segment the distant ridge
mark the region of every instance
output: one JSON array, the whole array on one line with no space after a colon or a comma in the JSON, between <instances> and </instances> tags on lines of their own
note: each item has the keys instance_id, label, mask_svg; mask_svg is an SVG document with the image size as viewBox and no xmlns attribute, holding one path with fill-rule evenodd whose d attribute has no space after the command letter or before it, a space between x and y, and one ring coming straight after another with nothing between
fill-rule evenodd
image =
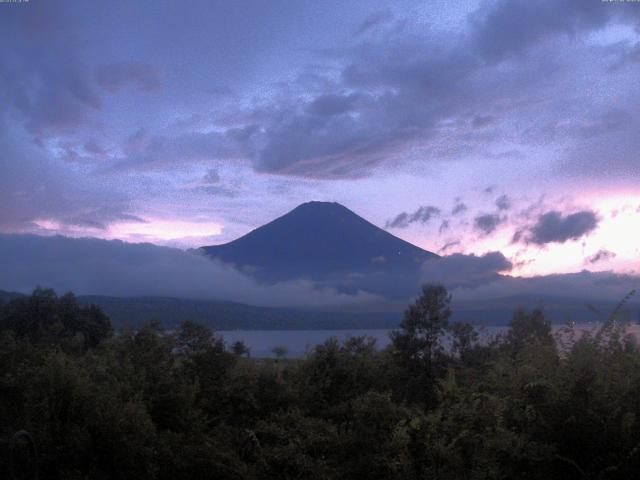
<instances>
[{"instance_id":1,"label":"distant ridge","mask_svg":"<svg viewBox=\"0 0 640 480\"><path fill-rule=\"evenodd\" d=\"M346 290L361 288L378 293L393 293L409 283L416 291L420 267L425 261L438 256L397 237L374 225L339 203L311 201L300 205L288 213L227 244L201 247L209 256L234 265L252 274L261 280L271 282L295 279L309 279ZM386 289L381 281L383 276L388 284ZM397 285L398 279L404 285Z\"/></svg>"},{"instance_id":2,"label":"distant ridge","mask_svg":"<svg viewBox=\"0 0 640 480\"><path fill-rule=\"evenodd\" d=\"M167 297L117 297L98 295L80 295L77 300L84 305L95 304L101 307L110 318L117 329L126 325L136 329L151 320L160 320L164 328L175 329L183 320L192 320L218 330L244 329L249 330L285 330L362 329L396 328L402 317L402 311L405 307L404 302L391 302L384 308L371 310L364 305L356 309L324 308L262 307L227 301L182 299ZM453 299L453 321L470 322L478 325L497 326L507 326L517 308L543 308L546 316L552 323L561 324L568 319L581 323L599 321L598 317L586 307L587 300L576 298L529 295L516 295L503 298L461 301ZM636 322L640 304L631 302L620 313L620 320ZM588 302L606 315L617 307L618 302L612 301ZM0 304L26 296L22 293L0 291Z\"/></svg>"}]
</instances>

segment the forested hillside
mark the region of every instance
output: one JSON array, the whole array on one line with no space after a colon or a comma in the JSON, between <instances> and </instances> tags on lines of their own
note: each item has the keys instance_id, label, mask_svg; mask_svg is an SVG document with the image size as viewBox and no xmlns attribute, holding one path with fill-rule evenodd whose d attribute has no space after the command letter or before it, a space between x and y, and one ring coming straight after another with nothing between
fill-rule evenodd
<instances>
[{"instance_id":1,"label":"forested hillside","mask_svg":"<svg viewBox=\"0 0 640 480\"><path fill-rule=\"evenodd\" d=\"M242 344L227 345L211 330L187 321L174 334L166 334L155 324L115 333L99 307L80 306L73 295L58 296L48 290L37 290L29 297L14 299L0 309L0 439L9 439L17 430L27 430L38 446L37 461L22 460L13 465L26 479L38 466L41 478L52 479L463 479L568 479L577 478L629 479L640 469L640 348L613 313L598 329L578 339L568 329L555 339L542 311L516 312L507 333L483 345L471 325L450 322L450 297L442 287L425 287L421 296L406 311L399 329L392 334L392 346L380 352L368 338L354 338L341 345L331 339L301 360L253 360ZM1 443L0 470L4 479L8 471L9 447ZM444 350L441 340L445 332L454 338L452 349Z\"/></svg>"}]
</instances>

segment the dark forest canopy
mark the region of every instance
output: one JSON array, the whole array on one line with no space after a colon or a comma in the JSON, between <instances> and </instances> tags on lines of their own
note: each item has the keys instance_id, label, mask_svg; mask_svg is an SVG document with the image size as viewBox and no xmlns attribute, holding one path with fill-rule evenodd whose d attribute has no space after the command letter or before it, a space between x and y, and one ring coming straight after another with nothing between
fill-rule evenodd
<instances>
[{"instance_id":1,"label":"dark forest canopy","mask_svg":"<svg viewBox=\"0 0 640 480\"><path fill-rule=\"evenodd\" d=\"M317 347L304 359L255 360L242 344L228 345L207 327L188 321L170 335L155 323L113 334L109 320L98 307L81 306L71 293L58 298L51 290L37 290L29 297L18 298L0 307L0 439L5 439L25 428L38 443L40 478L55 479L362 479L483 479L487 478L562 479L582 478L627 479L640 469L640 347L613 315L594 331L578 338L568 327L558 339L542 311L517 311L506 333L482 345L472 325L451 322L450 297L443 287L429 286L408 309L388 348L379 351L370 337L353 338L340 345L334 338ZM6 447L0 454L0 472L4 476L8 470ZM443 348L442 339L445 333L453 338L452 348Z\"/></svg>"}]
</instances>

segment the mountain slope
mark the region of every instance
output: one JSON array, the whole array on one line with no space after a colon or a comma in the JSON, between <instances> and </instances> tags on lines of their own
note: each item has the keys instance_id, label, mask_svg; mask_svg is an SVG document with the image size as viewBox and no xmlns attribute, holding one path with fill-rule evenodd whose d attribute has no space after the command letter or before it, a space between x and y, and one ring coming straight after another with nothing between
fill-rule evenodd
<instances>
[{"instance_id":1,"label":"mountain slope","mask_svg":"<svg viewBox=\"0 0 640 480\"><path fill-rule=\"evenodd\" d=\"M234 241L223 245L201 247L208 255L243 269L266 281L277 281L304 278L347 289L380 283L381 276L399 278L416 279L422 263L436 255L404 241L377 227L338 203L318 202L309 202L299 206L290 212ZM374 291L381 288L367 288Z\"/></svg>"}]
</instances>

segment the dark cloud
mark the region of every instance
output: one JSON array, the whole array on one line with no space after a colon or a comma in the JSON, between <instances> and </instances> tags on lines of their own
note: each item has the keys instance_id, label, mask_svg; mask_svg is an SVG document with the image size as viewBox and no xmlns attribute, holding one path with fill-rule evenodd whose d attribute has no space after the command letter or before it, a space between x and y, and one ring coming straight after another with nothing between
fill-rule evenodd
<instances>
[{"instance_id":1,"label":"dark cloud","mask_svg":"<svg viewBox=\"0 0 640 480\"><path fill-rule=\"evenodd\" d=\"M206 133L194 132L172 135L153 135L145 130L140 129L128 138L122 148L126 156L117 159L110 169L115 172L130 170L146 170L190 163L201 163L205 164L214 160L239 157L243 155L242 151L233 131L223 132L214 131Z\"/></svg>"},{"instance_id":2,"label":"dark cloud","mask_svg":"<svg viewBox=\"0 0 640 480\"><path fill-rule=\"evenodd\" d=\"M488 9L476 11L471 18L472 29L471 38L475 47L487 59L496 61L513 56L525 54L531 46L557 35L575 35L583 31L602 28L612 16L612 10L606 2L577 0L544 0L533 2L522 0L499 0Z\"/></svg>"},{"instance_id":3,"label":"dark cloud","mask_svg":"<svg viewBox=\"0 0 640 480\"><path fill-rule=\"evenodd\" d=\"M496 199L495 204L499 211L509 210L511 208L512 204L512 203L510 199L507 195L502 195Z\"/></svg>"},{"instance_id":4,"label":"dark cloud","mask_svg":"<svg viewBox=\"0 0 640 480\"><path fill-rule=\"evenodd\" d=\"M0 64L0 116L9 116L10 122L23 124L30 133L38 137L55 132L68 131L81 125L89 119L89 114L102 108L102 102L94 87L86 67L79 58L78 32L73 23L67 17L67 7L64 3L54 5L49 2L35 2L27 8L4 9L0 18L0 40L2 44L2 60Z\"/></svg>"},{"instance_id":5,"label":"dark cloud","mask_svg":"<svg viewBox=\"0 0 640 480\"><path fill-rule=\"evenodd\" d=\"M583 299L587 303L599 300L618 301L631 291L638 288L640 284L640 277L636 276L611 272L598 272L583 271L575 273L558 274L530 277L514 277L507 275L500 275L492 281L482 281L472 284L452 288L451 292L455 298L460 300L477 299L501 298L519 295L556 297Z\"/></svg>"},{"instance_id":6,"label":"dark cloud","mask_svg":"<svg viewBox=\"0 0 640 480\"><path fill-rule=\"evenodd\" d=\"M159 210L158 205L174 204L172 214L197 197L203 199L198 214L213 207L203 193L225 195L233 190L216 182L203 192L195 188L170 188L186 181L175 172L190 175L217 164L236 172L252 167L255 171L294 177L297 198L310 193L313 179L354 178L377 174L382 163L406 174L409 161L423 173L448 168L444 162L477 162L477 158L504 159L505 169L520 179L549 167L550 175L616 176L632 182L637 176L640 122L634 113L640 103L636 82L635 41L620 26L636 24L639 8L573 0L505 1L482 2L469 20L447 31L448 22L426 28L423 17L399 12L397 23L388 12L371 15L370 7L338 21L329 7L321 28L293 21L283 9L248 9L243 5L221 9L212 2L194 2L182 17L172 17L179 7L148 8L143 2L128 3L116 25L113 15L96 15L90 7L66 2L31 2L28 8L5 8L0 19L0 35L3 45L0 70L0 134L21 145L22 155L1 147L0 220L3 229L24 228L39 219L99 226L132 213L132 202ZM273 188L274 175L250 176L253 190ZM550 150L566 155L564 169L554 169L556 161L538 163ZM604 27L630 39L610 43L610 37L590 35ZM133 13L145 11L145 35L139 35ZM160 85L159 70L166 95L144 94ZM484 183L503 181L487 172L480 180ZM143 63L121 62L132 58L152 62L157 70ZM454 207L454 214L462 214L467 207L461 202ZM611 92L622 107L611 110ZM233 8L239 15L228 21L225 13ZM126 96L105 95L105 91L126 91ZM325 26L343 27L344 37ZM25 147L35 139L41 150ZM464 186L477 191L477 179ZM139 128L124 144L121 138ZM109 204L111 214L100 209ZM409 212L400 223L412 219ZM61 159L74 163L60 166Z\"/></svg>"},{"instance_id":7,"label":"dark cloud","mask_svg":"<svg viewBox=\"0 0 640 480\"><path fill-rule=\"evenodd\" d=\"M359 26L356 32L358 34L362 34L369 31L377 26L390 22L394 19L392 12L388 10L384 10L382 11L376 12L367 17Z\"/></svg>"},{"instance_id":8,"label":"dark cloud","mask_svg":"<svg viewBox=\"0 0 640 480\"><path fill-rule=\"evenodd\" d=\"M234 94L233 90L229 87L224 85L217 85L209 87L206 91L206 92L212 95L222 97L232 97Z\"/></svg>"},{"instance_id":9,"label":"dark cloud","mask_svg":"<svg viewBox=\"0 0 640 480\"><path fill-rule=\"evenodd\" d=\"M330 84L330 91L355 91L350 96L321 93L314 98L306 94L303 101L275 105L247 142L253 158L255 168L260 171L320 178L367 176L378 163L390 161L415 142L428 145L432 139L435 146L441 121L466 115L470 109L488 110L492 101L504 96L504 81L511 82L516 80L501 78L503 73L479 61L469 50L464 36L449 35L444 39L431 34L415 35L411 33L384 36L384 41L368 40L349 58L339 80ZM484 79L482 95L476 95L476 78L481 72ZM468 142L466 148L479 148L486 143L486 138L476 145Z\"/></svg>"},{"instance_id":10,"label":"dark cloud","mask_svg":"<svg viewBox=\"0 0 640 480\"><path fill-rule=\"evenodd\" d=\"M437 258L424 263L422 269L422 281L426 283L441 283L449 288L468 287L474 287L500 279L500 272L509 272L512 268L512 263L499 252L490 252L481 256L458 254L454 254Z\"/></svg>"},{"instance_id":11,"label":"dark cloud","mask_svg":"<svg viewBox=\"0 0 640 480\"><path fill-rule=\"evenodd\" d=\"M478 115L473 118L472 123L473 127L478 128L482 128L488 125L493 121L493 117L489 115Z\"/></svg>"},{"instance_id":12,"label":"dark cloud","mask_svg":"<svg viewBox=\"0 0 640 480\"><path fill-rule=\"evenodd\" d=\"M602 180L613 178L631 178L637 175L637 152L640 148L640 137L637 133L640 126L640 118L627 109L620 109L612 110L608 108L602 111L596 109L589 117L581 119L579 128L560 131L563 135L574 140L566 152L559 167L559 171L586 177L596 177ZM640 96L627 94L622 102L635 105L640 104ZM617 88L624 89L619 82Z\"/></svg>"},{"instance_id":13,"label":"dark cloud","mask_svg":"<svg viewBox=\"0 0 640 480\"><path fill-rule=\"evenodd\" d=\"M450 229L450 222L446 219L442 221L438 231L439 231L439 234L441 234L446 231Z\"/></svg>"},{"instance_id":14,"label":"dark cloud","mask_svg":"<svg viewBox=\"0 0 640 480\"><path fill-rule=\"evenodd\" d=\"M353 94L347 95L342 95L329 94L325 95L322 95L316 98L306 106L306 111L314 115L322 117L330 117L346 113L352 110L359 96Z\"/></svg>"},{"instance_id":15,"label":"dark cloud","mask_svg":"<svg viewBox=\"0 0 640 480\"><path fill-rule=\"evenodd\" d=\"M238 197L240 194L240 190L220 185L206 185L199 188L207 194L213 196L232 198Z\"/></svg>"},{"instance_id":16,"label":"dark cloud","mask_svg":"<svg viewBox=\"0 0 640 480\"><path fill-rule=\"evenodd\" d=\"M203 182L208 185L212 185L216 184L220 182L220 175L217 169L209 169L205 175L203 179Z\"/></svg>"},{"instance_id":17,"label":"dark cloud","mask_svg":"<svg viewBox=\"0 0 640 480\"><path fill-rule=\"evenodd\" d=\"M457 200L451 212L452 215L455 216L460 215L468 211L468 206L464 203L458 200Z\"/></svg>"},{"instance_id":18,"label":"dark cloud","mask_svg":"<svg viewBox=\"0 0 640 480\"><path fill-rule=\"evenodd\" d=\"M103 206L99 208L89 209L83 208L84 211L75 215L62 217L59 220L63 225L85 227L103 230L107 229L110 224L123 222L140 223L147 223L147 221L136 215L124 212L118 209Z\"/></svg>"},{"instance_id":19,"label":"dark cloud","mask_svg":"<svg viewBox=\"0 0 640 480\"><path fill-rule=\"evenodd\" d=\"M185 185L185 188L199 191L212 196L219 197L234 198L239 196L241 191L237 182L226 182L223 184L222 178L217 168L209 168L206 172L201 181L190 183Z\"/></svg>"},{"instance_id":20,"label":"dark cloud","mask_svg":"<svg viewBox=\"0 0 640 480\"><path fill-rule=\"evenodd\" d=\"M414 148L419 148L425 161L462 160L477 153L491 158L510 157L492 147L501 140L543 144L573 140L579 131L563 135L563 125L579 124L562 100L577 90L561 91L567 82L550 80L573 78L571 61L594 53L583 48L579 51L583 56L562 53L568 45L560 43L550 52L543 49L549 38L569 41L572 36L586 35L613 22L631 22L630 9L616 9L597 1L567 0L532 2L502 1L482 3L461 31L443 33L426 27L414 19L404 18L400 29L390 10L371 14L361 23L356 36L339 48L323 51L312 71L293 72L295 80L284 80L268 86L260 85L256 91L267 93L258 100L242 103L213 114L216 130L197 128L183 134L162 132L151 135L155 140L150 150L121 158L115 168L164 168L168 164L155 158L164 158L174 162L205 162L225 158L251 162L255 171L316 179L357 178L371 175L381 163L401 163ZM121 62L103 67L96 73L99 84L110 91L117 91L129 84L148 90L159 86L157 71L141 63ZM627 127L614 162L628 163L636 129ZM538 98L547 98L548 105L540 110ZM226 87L213 87L213 92L227 94ZM567 149L572 158L580 158L580 152ZM585 117L594 117L590 108Z\"/></svg>"},{"instance_id":21,"label":"dark cloud","mask_svg":"<svg viewBox=\"0 0 640 480\"><path fill-rule=\"evenodd\" d=\"M113 222L142 220L132 214L132 202L128 195L112 185L94 180L88 183L86 176L69 170L49 161L42 149L28 142L17 144L8 136L4 137L0 136L0 200L0 232L33 232L42 230L37 223L48 222L58 223L63 230L66 226L86 226L103 229Z\"/></svg>"},{"instance_id":22,"label":"dark cloud","mask_svg":"<svg viewBox=\"0 0 640 480\"><path fill-rule=\"evenodd\" d=\"M614 252L604 249L600 249L600 250L586 259L586 263L593 264L603 261L609 260L615 258L616 254Z\"/></svg>"},{"instance_id":23,"label":"dark cloud","mask_svg":"<svg viewBox=\"0 0 640 480\"><path fill-rule=\"evenodd\" d=\"M421 206L414 213L403 212L399 214L393 219L386 222L385 228L405 228L414 223L419 223L423 224L428 223L431 219L440 215L440 209L433 206Z\"/></svg>"},{"instance_id":24,"label":"dark cloud","mask_svg":"<svg viewBox=\"0 0 640 480\"><path fill-rule=\"evenodd\" d=\"M617 59L609 68L609 73L614 73L622 69L631 65L640 63L640 42L636 42L636 43L626 47L619 55Z\"/></svg>"},{"instance_id":25,"label":"dark cloud","mask_svg":"<svg viewBox=\"0 0 640 480\"><path fill-rule=\"evenodd\" d=\"M474 227L485 235L488 235L494 232L505 220L504 218L497 214L488 214L482 214L474 218Z\"/></svg>"},{"instance_id":26,"label":"dark cloud","mask_svg":"<svg viewBox=\"0 0 640 480\"><path fill-rule=\"evenodd\" d=\"M405 212L401 212L403 213L398 214L395 218L386 222L385 228L406 228L409 224L409 214Z\"/></svg>"},{"instance_id":27,"label":"dark cloud","mask_svg":"<svg viewBox=\"0 0 640 480\"><path fill-rule=\"evenodd\" d=\"M83 148L87 153L101 156L106 154L107 152L96 140L90 139L84 143Z\"/></svg>"},{"instance_id":28,"label":"dark cloud","mask_svg":"<svg viewBox=\"0 0 640 480\"><path fill-rule=\"evenodd\" d=\"M569 240L575 240L590 233L595 230L599 222L598 217L594 211L586 210L571 214L565 215L558 211L550 211L545 213L540 216L535 224L529 227L527 235L525 237L526 241L540 245L551 243L563 243Z\"/></svg>"},{"instance_id":29,"label":"dark cloud","mask_svg":"<svg viewBox=\"0 0 640 480\"><path fill-rule=\"evenodd\" d=\"M309 283L302 281L285 282L269 286L261 286L248 277L229 267L218 263L197 253L146 244L135 244L86 238L76 239L61 237L43 237L31 235L0 235L0 290L28 292L39 285L50 287L59 292L73 291L77 294L97 294L121 296L170 296L174 297L231 300L261 305L318 305L348 303L376 299L371 294L343 295L329 289L317 289Z\"/></svg>"},{"instance_id":30,"label":"dark cloud","mask_svg":"<svg viewBox=\"0 0 640 480\"><path fill-rule=\"evenodd\" d=\"M158 70L146 64L139 62L117 62L96 69L95 74L95 78L98 85L105 90L113 94L117 93L126 87L133 86L143 91L150 92L161 89L161 84L160 75Z\"/></svg>"},{"instance_id":31,"label":"dark cloud","mask_svg":"<svg viewBox=\"0 0 640 480\"><path fill-rule=\"evenodd\" d=\"M459 240L453 240L444 244L438 251L438 253L445 253L453 247L461 245L461 241Z\"/></svg>"},{"instance_id":32,"label":"dark cloud","mask_svg":"<svg viewBox=\"0 0 640 480\"><path fill-rule=\"evenodd\" d=\"M501 252L490 252L482 256L457 254L435 258L424 263L422 267L422 281L426 283L440 283L445 285L457 300L486 299L497 299L519 295L557 297L585 299L585 302L599 300L618 301L640 285L640 277L636 275L620 274L612 272L597 272L583 271L575 273L546 275L530 277L517 277L508 275L514 266Z\"/></svg>"}]
</instances>

